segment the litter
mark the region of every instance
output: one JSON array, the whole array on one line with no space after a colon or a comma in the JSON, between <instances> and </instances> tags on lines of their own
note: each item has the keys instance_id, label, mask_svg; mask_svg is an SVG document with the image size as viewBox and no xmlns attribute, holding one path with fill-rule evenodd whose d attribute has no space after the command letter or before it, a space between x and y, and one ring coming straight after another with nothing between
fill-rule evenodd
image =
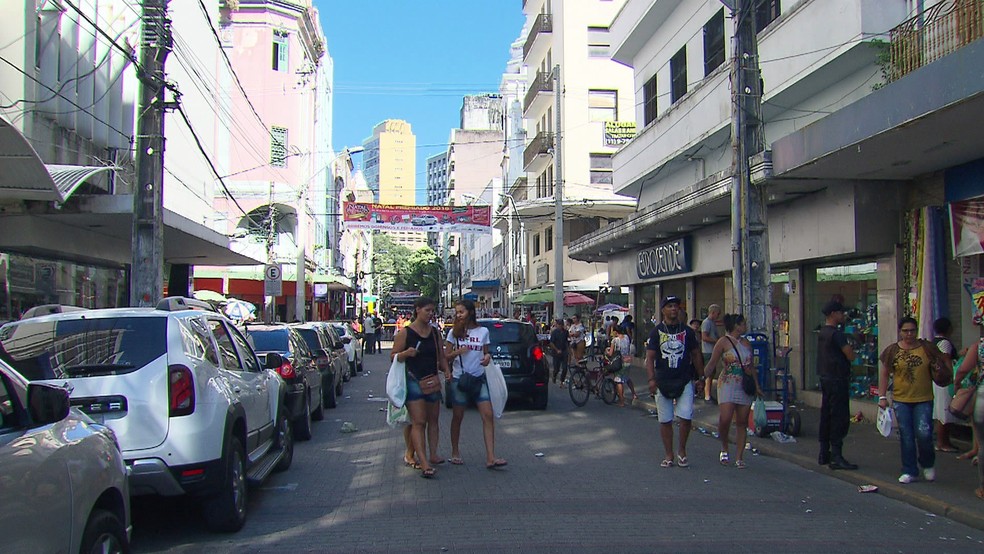
<instances>
[{"instance_id":1,"label":"litter","mask_svg":"<svg viewBox=\"0 0 984 554\"><path fill-rule=\"evenodd\" d=\"M542 452L538 452L533 455L536 457L544 457L544 453Z\"/></svg>"},{"instance_id":2,"label":"litter","mask_svg":"<svg viewBox=\"0 0 984 554\"><path fill-rule=\"evenodd\" d=\"M796 443L797 441L793 436L785 434L780 431L775 431L770 434L774 441L785 444L790 443Z\"/></svg>"},{"instance_id":3,"label":"litter","mask_svg":"<svg viewBox=\"0 0 984 554\"><path fill-rule=\"evenodd\" d=\"M860 485L857 490L861 493L873 493L878 491L878 487L873 485Z\"/></svg>"},{"instance_id":4,"label":"litter","mask_svg":"<svg viewBox=\"0 0 984 554\"><path fill-rule=\"evenodd\" d=\"M345 433L353 433L358 430L356 426L351 422L345 421L341 427L340 432Z\"/></svg>"}]
</instances>

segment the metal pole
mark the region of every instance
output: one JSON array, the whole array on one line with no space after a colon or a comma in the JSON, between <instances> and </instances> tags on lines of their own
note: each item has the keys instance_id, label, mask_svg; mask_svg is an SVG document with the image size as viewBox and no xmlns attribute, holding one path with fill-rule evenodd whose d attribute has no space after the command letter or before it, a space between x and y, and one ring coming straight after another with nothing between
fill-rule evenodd
<instances>
[{"instance_id":1,"label":"metal pole","mask_svg":"<svg viewBox=\"0 0 984 554\"><path fill-rule=\"evenodd\" d=\"M296 233L295 239L296 243L296 269L295 302L295 319L301 322L305 322L305 304L306 297L305 274L306 242L306 213L307 183L302 184L296 212L297 216Z\"/></svg>"},{"instance_id":2,"label":"metal pole","mask_svg":"<svg viewBox=\"0 0 984 554\"><path fill-rule=\"evenodd\" d=\"M143 0L142 40L140 62L143 71L139 75L141 90L136 142L136 164L137 180L133 197L133 218L130 281L130 306L154 306L163 296L163 180L165 75L164 71L165 61L171 47L170 21L167 17L167 0Z\"/></svg>"},{"instance_id":3,"label":"metal pole","mask_svg":"<svg viewBox=\"0 0 984 554\"><path fill-rule=\"evenodd\" d=\"M554 298L553 302L555 319L563 314L564 258L563 188L562 167L562 151L561 82L560 65L556 64L553 70L555 105L554 154L553 152L555 184L554 188L555 204L554 239Z\"/></svg>"},{"instance_id":4,"label":"metal pole","mask_svg":"<svg viewBox=\"0 0 984 554\"><path fill-rule=\"evenodd\" d=\"M268 215L268 222L266 246L267 248L267 263L272 264L276 262L274 249L274 245L276 218L276 210L274 204L274 184L271 180L269 184ZM275 319L274 314L276 306L276 296L265 296L265 307L266 323L272 323Z\"/></svg>"}]
</instances>

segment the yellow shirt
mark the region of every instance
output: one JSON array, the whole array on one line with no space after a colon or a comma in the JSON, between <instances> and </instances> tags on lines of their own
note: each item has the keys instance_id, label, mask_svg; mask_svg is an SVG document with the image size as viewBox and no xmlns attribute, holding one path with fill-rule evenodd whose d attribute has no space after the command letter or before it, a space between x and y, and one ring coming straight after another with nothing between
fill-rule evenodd
<instances>
[{"instance_id":1,"label":"yellow shirt","mask_svg":"<svg viewBox=\"0 0 984 554\"><path fill-rule=\"evenodd\" d=\"M922 345L910 350L899 349L891 365L893 371L894 383L893 400L900 402L913 403L933 401L933 390L929 359Z\"/></svg>"}]
</instances>

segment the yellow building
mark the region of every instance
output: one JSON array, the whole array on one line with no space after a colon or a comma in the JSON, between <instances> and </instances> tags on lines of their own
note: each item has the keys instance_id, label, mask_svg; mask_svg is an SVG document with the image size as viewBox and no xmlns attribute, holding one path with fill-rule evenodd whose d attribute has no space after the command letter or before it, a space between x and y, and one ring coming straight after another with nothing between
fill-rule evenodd
<instances>
[{"instance_id":1,"label":"yellow building","mask_svg":"<svg viewBox=\"0 0 984 554\"><path fill-rule=\"evenodd\" d=\"M386 120L374 127L372 137L364 142L364 174L369 188L373 191L376 202L381 204L416 205L415 165L416 153L416 139L411 130L411 126L408 122L400 120Z\"/></svg>"}]
</instances>

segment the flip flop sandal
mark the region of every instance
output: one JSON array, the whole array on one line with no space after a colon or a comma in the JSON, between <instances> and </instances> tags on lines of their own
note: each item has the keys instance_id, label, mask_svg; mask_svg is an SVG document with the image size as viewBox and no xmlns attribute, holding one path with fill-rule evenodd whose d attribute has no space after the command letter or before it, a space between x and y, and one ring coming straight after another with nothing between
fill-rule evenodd
<instances>
[{"instance_id":1,"label":"flip flop sandal","mask_svg":"<svg viewBox=\"0 0 984 554\"><path fill-rule=\"evenodd\" d=\"M505 460L500 458L495 460L491 463L487 464L487 469L492 469L506 466L508 462Z\"/></svg>"},{"instance_id":2,"label":"flip flop sandal","mask_svg":"<svg viewBox=\"0 0 984 554\"><path fill-rule=\"evenodd\" d=\"M719 460L720 464L725 465L729 465L730 461L728 452L722 450L719 454Z\"/></svg>"},{"instance_id":3,"label":"flip flop sandal","mask_svg":"<svg viewBox=\"0 0 984 554\"><path fill-rule=\"evenodd\" d=\"M736 460L734 464L737 469L746 469L746 463L742 460Z\"/></svg>"},{"instance_id":4,"label":"flip flop sandal","mask_svg":"<svg viewBox=\"0 0 984 554\"><path fill-rule=\"evenodd\" d=\"M440 465L445 463L447 459L441 458L437 460L430 460L430 463L433 465Z\"/></svg>"},{"instance_id":5,"label":"flip flop sandal","mask_svg":"<svg viewBox=\"0 0 984 554\"><path fill-rule=\"evenodd\" d=\"M437 471L433 468L428 468L424 470L423 470L421 474L421 477L428 479L435 477Z\"/></svg>"},{"instance_id":6,"label":"flip flop sandal","mask_svg":"<svg viewBox=\"0 0 984 554\"><path fill-rule=\"evenodd\" d=\"M667 460L665 459L661 461L660 466L662 468L670 468L674 466L674 462L671 460Z\"/></svg>"},{"instance_id":7,"label":"flip flop sandal","mask_svg":"<svg viewBox=\"0 0 984 554\"><path fill-rule=\"evenodd\" d=\"M462 458L458 457L453 457L448 461L453 465L464 465L464 462Z\"/></svg>"},{"instance_id":8,"label":"flip flop sandal","mask_svg":"<svg viewBox=\"0 0 984 554\"><path fill-rule=\"evenodd\" d=\"M413 469L418 470L420 469L420 464L415 461L409 460L408 461L405 457L403 461L405 465L405 466L409 467Z\"/></svg>"},{"instance_id":9,"label":"flip flop sandal","mask_svg":"<svg viewBox=\"0 0 984 554\"><path fill-rule=\"evenodd\" d=\"M689 462L686 456L682 456L678 454L676 457L676 462L679 467L684 468L689 467Z\"/></svg>"}]
</instances>

